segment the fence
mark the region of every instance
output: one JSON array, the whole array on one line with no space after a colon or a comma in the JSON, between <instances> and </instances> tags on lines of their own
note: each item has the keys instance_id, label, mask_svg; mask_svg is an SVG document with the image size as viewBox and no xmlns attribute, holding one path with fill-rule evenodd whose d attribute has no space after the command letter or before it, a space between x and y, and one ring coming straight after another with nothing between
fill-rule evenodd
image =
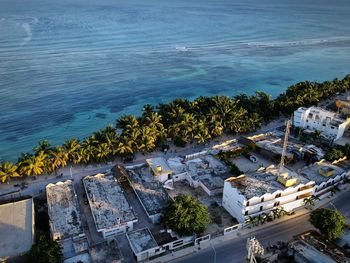
<instances>
[{"instance_id":1,"label":"fence","mask_svg":"<svg viewBox=\"0 0 350 263\"><path fill-rule=\"evenodd\" d=\"M235 225L234 225L230 227L224 229L224 235L226 235L232 233L236 230L241 229L243 227L242 224L237 224Z\"/></svg>"},{"instance_id":2,"label":"fence","mask_svg":"<svg viewBox=\"0 0 350 263\"><path fill-rule=\"evenodd\" d=\"M199 157L204 156L208 154L208 150L204 150L206 151L202 151L197 153L186 155L185 158L187 160L191 160Z\"/></svg>"}]
</instances>

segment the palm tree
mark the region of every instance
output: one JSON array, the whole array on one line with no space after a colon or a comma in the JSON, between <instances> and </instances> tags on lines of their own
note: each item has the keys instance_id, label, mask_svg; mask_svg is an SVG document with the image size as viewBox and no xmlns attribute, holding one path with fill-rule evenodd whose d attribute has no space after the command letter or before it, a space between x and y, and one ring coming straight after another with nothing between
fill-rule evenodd
<instances>
[{"instance_id":1,"label":"palm tree","mask_svg":"<svg viewBox=\"0 0 350 263\"><path fill-rule=\"evenodd\" d=\"M56 174L57 169L67 166L68 159L69 161L68 155L64 148L61 146L60 146L52 149L49 153L49 158L47 166L48 168L48 172L50 173L55 172Z\"/></svg>"},{"instance_id":2,"label":"palm tree","mask_svg":"<svg viewBox=\"0 0 350 263\"><path fill-rule=\"evenodd\" d=\"M11 178L19 177L20 176L17 171L17 169L18 167L12 163L8 162L4 162L0 164L0 179L2 183L8 182Z\"/></svg>"},{"instance_id":3,"label":"palm tree","mask_svg":"<svg viewBox=\"0 0 350 263\"><path fill-rule=\"evenodd\" d=\"M145 104L143 107L142 112L143 110L142 116L145 117L149 116L153 113L154 113L155 108L154 107L153 105L149 104Z\"/></svg>"},{"instance_id":4,"label":"palm tree","mask_svg":"<svg viewBox=\"0 0 350 263\"><path fill-rule=\"evenodd\" d=\"M76 163L76 157L77 150L81 147L79 143L78 139L73 138L73 139L68 140L64 142L63 146L63 150L64 150L68 158L68 161L72 163Z\"/></svg>"},{"instance_id":5,"label":"palm tree","mask_svg":"<svg viewBox=\"0 0 350 263\"><path fill-rule=\"evenodd\" d=\"M131 157L133 153L133 149L130 141L127 141L123 139L118 143L116 150L116 152L120 157L125 158Z\"/></svg>"},{"instance_id":6,"label":"palm tree","mask_svg":"<svg viewBox=\"0 0 350 263\"><path fill-rule=\"evenodd\" d=\"M197 142L199 144L206 142L211 139L211 136L204 120L202 119L198 121L196 129L193 137Z\"/></svg>"},{"instance_id":7,"label":"palm tree","mask_svg":"<svg viewBox=\"0 0 350 263\"><path fill-rule=\"evenodd\" d=\"M45 168L45 162L46 154L42 151L36 156L32 156L25 160L20 164L20 173L27 176L39 175L43 173Z\"/></svg>"},{"instance_id":8,"label":"palm tree","mask_svg":"<svg viewBox=\"0 0 350 263\"><path fill-rule=\"evenodd\" d=\"M316 129L314 132L313 131L311 135L313 139L315 141L321 138L321 131L317 130Z\"/></svg>"},{"instance_id":9,"label":"palm tree","mask_svg":"<svg viewBox=\"0 0 350 263\"><path fill-rule=\"evenodd\" d=\"M95 159L100 162L107 162L107 160L111 157L111 153L112 153L107 143L101 143L97 145L95 155Z\"/></svg>"},{"instance_id":10,"label":"palm tree","mask_svg":"<svg viewBox=\"0 0 350 263\"><path fill-rule=\"evenodd\" d=\"M123 130L123 133L127 133L129 131L133 130L133 129L138 127L139 126L139 122L138 121L135 117L136 116L130 115L123 115L117 120L116 127L119 129Z\"/></svg>"},{"instance_id":11,"label":"palm tree","mask_svg":"<svg viewBox=\"0 0 350 263\"><path fill-rule=\"evenodd\" d=\"M38 146L33 148L33 150L36 156L39 152L41 152L48 153L50 150L51 145L48 140L41 140L43 141L39 141Z\"/></svg>"},{"instance_id":12,"label":"palm tree","mask_svg":"<svg viewBox=\"0 0 350 263\"><path fill-rule=\"evenodd\" d=\"M147 126L145 126L141 128L139 138L140 143L138 147L138 150L141 150L142 153L153 151L155 148L156 135L154 130L151 128Z\"/></svg>"}]
</instances>

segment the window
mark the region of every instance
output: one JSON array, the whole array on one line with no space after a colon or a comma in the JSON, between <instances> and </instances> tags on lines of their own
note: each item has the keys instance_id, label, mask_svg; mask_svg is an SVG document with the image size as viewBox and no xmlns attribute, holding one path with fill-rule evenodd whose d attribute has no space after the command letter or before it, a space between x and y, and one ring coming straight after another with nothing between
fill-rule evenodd
<instances>
[{"instance_id":1,"label":"window","mask_svg":"<svg viewBox=\"0 0 350 263\"><path fill-rule=\"evenodd\" d=\"M325 127L327 125L323 124L321 125Z\"/></svg>"},{"instance_id":2,"label":"window","mask_svg":"<svg viewBox=\"0 0 350 263\"><path fill-rule=\"evenodd\" d=\"M274 205L275 207L280 205L280 204L279 200L278 202L275 202Z\"/></svg>"},{"instance_id":3,"label":"window","mask_svg":"<svg viewBox=\"0 0 350 263\"><path fill-rule=\"evenodd\" d=\"M264 210L263 209L263 206L260 206L260 211Z\"/></svg>"},{"instance_id":4,"label":"window","mask_svg":"<svg viewBox=\"0 0 350 263\"><path fill-rule=\"evenodd\" d=\"M246 203L246 206L250 206L248 205L250 204L248 200Z\"/></svg>"},{"instance_id":5,"label":"window","mask_svg":"<svg viewBox=\"0 0 350 263\"><path fill-rule=\"evenodd\" d=\"M331 129L334 129L336 127L331 126Z\"/></svg>"},{"instance_id":6,"label":"window","mask_svg":"<svg viewBox=\"0 0 350 263\"><path fill-rule=\"evenodd\" d=\"M249 215L248 214L248 211L245 211L245 216Z\"/></svg>"},{"instance_id":7,"label":"window","mask_svg":"<svg viewBox=\"0 0 350 263\"><path fill-rule=\"evenodd\" d=\"M264 197L262 197L261 200L261 202L264 202Z\"/></svg>"},{"instance_id":8,"label":"window","mask_svg":"<svg viewBox=\"0 0 350 263\"><path fill-rule=\"evenodd\" d=\"M277 198L281 197L281 193L277 193L279 194L276 194L275 198Z\"/></svg>"}]
</instances>

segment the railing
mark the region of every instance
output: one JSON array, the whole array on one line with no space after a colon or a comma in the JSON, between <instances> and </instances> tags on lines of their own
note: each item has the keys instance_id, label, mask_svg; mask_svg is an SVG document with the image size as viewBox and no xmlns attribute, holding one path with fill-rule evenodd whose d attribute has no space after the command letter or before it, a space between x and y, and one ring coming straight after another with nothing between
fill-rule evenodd
<instances>
[{"instance_id":1,"label":"railing","mask_svg":"<svg viewBox=\"0 0 350 263\"><path fill-rule=\"evenodd\" d=\"M230 227L226 228L225 227L223 234L226 235L232 233L232 232L241 228L242 228L242 225L241 224L237 224Z\"/></svg>"}]
</instances>

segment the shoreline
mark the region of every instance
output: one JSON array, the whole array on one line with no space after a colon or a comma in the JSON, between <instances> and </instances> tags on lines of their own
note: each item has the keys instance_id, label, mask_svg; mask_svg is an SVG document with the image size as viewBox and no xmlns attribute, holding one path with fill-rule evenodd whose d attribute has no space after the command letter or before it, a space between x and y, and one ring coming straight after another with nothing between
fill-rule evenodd
<instances>
[{"instance_id":1,"label":"shoreline","mask_svg":"<svg viewBox=\"0 0 350 263\"><path fill-rule=\"evenodd\" d=\"M148 104L144 105L142 116L127 115L121 116L116 122L116 126L109 126L82 140L73 139L66 142L61 146L51 146L48 141L40 141L38 146L33 148L33 153L22 155L16 165L9 162L0 163L0 172L2 172L2 181L5 182L19 175L28 177L56 173L64 168L74 164L93 165L115 161L119 158L127 161L132 159L137 160L138 156L153 155L162 152L171 146L170 151L181 152L196 148L203 148L207 145L217 141L223 141L223 136L233 137L254 132L265 129L274 121L288 116L301 106L310 106L314 104L321 104L333 97L347 92L350 88L350 75L346 75L341 81L337 79L320 83L304 81L288 87L285 93L280 94L276 99L272 99L270 95L262 92L258 92L251 96L241 94L231 98L227 96L199 97L192 101L181 99L176 99L166 104L159 104L155 106ZM122 130L121 134L117 134L117 130ZM12 170L4 165L11 166Z\"/></svg>"}]
</instances>

